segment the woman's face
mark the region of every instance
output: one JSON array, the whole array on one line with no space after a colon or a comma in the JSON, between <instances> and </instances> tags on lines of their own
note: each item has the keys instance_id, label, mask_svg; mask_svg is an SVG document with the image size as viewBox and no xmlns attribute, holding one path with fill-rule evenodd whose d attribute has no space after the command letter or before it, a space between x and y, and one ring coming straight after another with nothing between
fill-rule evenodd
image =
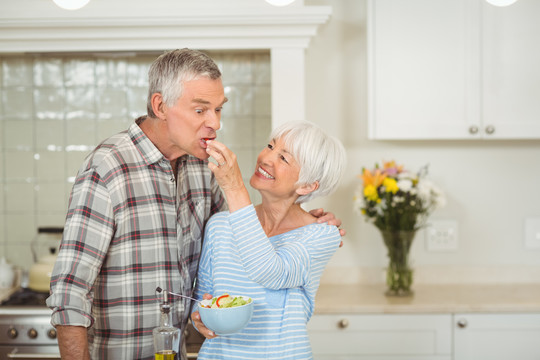
<instances>
[{"instance_id":1,"label":"woman's face","mask_svg":"<svg viewBox=\"0 0 540 360\"><path fill-rule=\"evenodd\" d=\"M282 199L295 198L298 196L296 193L297 186L295 185L299 178L300 166L285 147L284 141L281 139L274 139L262 150L258 156L255 171L250 180L251 186L259 191L263 196L266 195Z\"/></svg>"}]
</instances>

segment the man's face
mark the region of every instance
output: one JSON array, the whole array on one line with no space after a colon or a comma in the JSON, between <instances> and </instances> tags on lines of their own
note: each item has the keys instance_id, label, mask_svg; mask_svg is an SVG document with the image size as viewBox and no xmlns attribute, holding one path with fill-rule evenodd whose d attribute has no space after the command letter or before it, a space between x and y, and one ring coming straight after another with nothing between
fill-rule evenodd
<instances>
[{"instance_id":1,"label":"man's face","mask_svg":"<svg viewBox=\"0 0 540 360\"><path fill-rule=\"evenodd\" d=\"M185 82L182 95L173 107L168 107L164 104L165 110L166 125L170 142L170 149L173 154L181 156L187 153L200 159L206 159L209 157L206 151L206 140L216 138L216 132L220 127L220 122L222 106L228 100L224 95L224 90L221 79L214 80L207 78L202 78Z\"/></svg>"}]
</instances>

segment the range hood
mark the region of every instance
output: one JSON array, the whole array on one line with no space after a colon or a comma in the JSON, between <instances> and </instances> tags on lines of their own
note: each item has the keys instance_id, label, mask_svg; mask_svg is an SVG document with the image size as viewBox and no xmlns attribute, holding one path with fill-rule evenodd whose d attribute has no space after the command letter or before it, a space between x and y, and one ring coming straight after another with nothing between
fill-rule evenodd
<instances>
[{"instance_id":1,"label":"range hood","mask_svg":"<svg viewBox=\"0 0 540 360\"><path fill-rule=\"evenodd\" d=\"M269 50L271 55L272 89L272 126L288 121L305 119L305 51L311 38L316 35L317 28L329 19L331 8L327 6L305 6L302 0L297 0L287 7L275 7L262 0L113 0L92 0L84 8L73 11L60 9L50 0L17 0L3 4L0 16L0 54L21 53L151 51L158 51L187 47L205 50Z\"/></svg>"}]
</instances>

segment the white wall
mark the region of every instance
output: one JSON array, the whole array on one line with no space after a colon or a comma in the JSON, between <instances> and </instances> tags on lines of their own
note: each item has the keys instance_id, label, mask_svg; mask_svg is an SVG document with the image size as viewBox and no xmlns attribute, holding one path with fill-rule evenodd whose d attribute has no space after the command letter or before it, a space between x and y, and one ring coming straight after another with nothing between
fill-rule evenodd
<instances>
[{"instance_id":1,"label":"white wall","mask_svg":"<svg viewBox=\"0 0 540 360\"><path fill-rule=\"evenodd\" d=\"M429 162L431 178L446 192L448 203L446 207L435 212L431 218L443 220L450 219L459 221L459 245L457 251L442 253L427 252L423 231L418 234L412 249L412 257L417 270L417 281L535 281L540 282L540 250L524 249L524 222L526 217L540 217L540 141L374 141L367 138L366 0L306 0L305 5L331 5L333 9L330 21L319 28L306 53L306 118L322 126L343 141L348 151L349 165L342 187L330 199L314 201L308 207L320 206L337 214L346 230L345 245L333 258L325 275L327 280L338 281L337 277L347 274L347 279L365 279L372 266L377 276L386 263L386 253L381 239L376 229L352 210L354 189L361 183L357 176L363 166L370 167L376 162L393 159L414 171Z\"/></svg>"},{"instance_id":2,"label":"white wall","mask_svg":"<svg viewBox=\"0 0 540 360\"><path fill-rule=\"evenodd\" d=\"M540 217L540 192L535 186L540 178L540 141L441 141L375 141L367 139L366 0L304 0L306 6L319 5L332 6L332 13L328 22L319 26L306 51L306 119L316 122L343 141L349 153L349 166L343 185L333 197L308 203L308 207L321 206L337 214L348 233L344 240L345 245L332 260L327 273L333 282L346 272L348 280L362 279L372 273L378 276L386 263L385 250L376 229L353 212L353 192L360 182L356 177L364 166L369 167L378 161L394 159L413 170L429 162L432 178L447 192L448 206L434 214L432 219L453 219L459 222L459 249L452 253L430 253L425 250L424 233L418 234L412 249L413 260L418 269L416 276L418 280L440 277L452 280L479 279L485 281L496 279L540 281L540 251L526 250L524 246L524 219L529 216ZM0 18L25 17L28 13L28 7L19 6L20 0L2 11ZM316 24L323 23L326 15L313 10L305 16ZM237 7L230 6L230 12L214 14L223 24L232 19L231 14ZM289 18L272 9L273 19L280 23ZM279 44L294 40L294 36L280 37ZM23 31L15 23L10 20L11 31ZM46 7L40 0L24 0ZM251 4L261 0L235 0ZM106 0L94 0L93 7ZM0 230L6 226L0 217ZM6 202L0 193L0 203ZM0 177L4 166L0 163ZM304 37L312 37L308 31ZM276 27L281 31L285 25ZM296 7L302 3L297 0Z\"/></svg>"}]
</instances>

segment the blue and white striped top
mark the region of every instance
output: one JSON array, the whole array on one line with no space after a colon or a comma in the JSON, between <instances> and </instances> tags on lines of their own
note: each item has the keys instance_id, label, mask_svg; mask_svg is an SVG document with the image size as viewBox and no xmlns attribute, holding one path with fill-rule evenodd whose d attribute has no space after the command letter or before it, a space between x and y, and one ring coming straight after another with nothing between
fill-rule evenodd
<instances>
[{"instance_id":1,"label":"blue and white striped top","mask_svg":"<svg viewBox=\"0 0 540 360\"><path fill-rule=\"evenodd\" d=\"M341 238L337 227L324 224L310 224L270 238L267 237L258 219L253 204L232 213L222 212L214 215L207 223L195 297L201 299L204 293L219 295L223 293L247 295L254 299L254 311L251 321L241 332L205 341L199 353L199 359L313 359L306 326L313 312L315 297L324 268L339 246Z\"/></svg>"}]
</instances>

